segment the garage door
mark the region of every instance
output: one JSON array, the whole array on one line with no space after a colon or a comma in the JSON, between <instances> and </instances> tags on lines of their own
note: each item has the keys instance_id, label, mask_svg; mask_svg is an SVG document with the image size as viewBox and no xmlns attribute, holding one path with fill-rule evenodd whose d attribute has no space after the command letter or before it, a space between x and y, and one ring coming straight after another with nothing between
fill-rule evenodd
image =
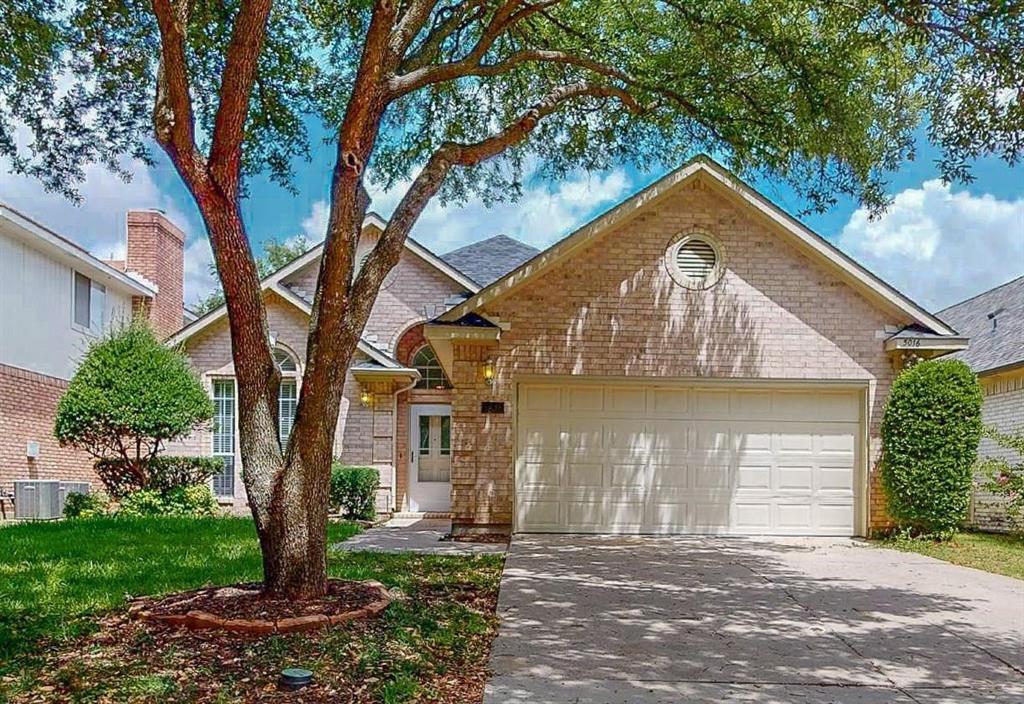
<instances>
[{"instance_id":1,"label":"garage door","mask_svg":"<svg viewBox=\"0 0 1024 704\"><path fill-rule=\"evenodd\" d=\"M855 534L855 499L861 435L860 393L853 391L657 386L591 385L575 384L523 384L519 385L516 479L516 529L523 532L570 532L849 535Z\"/></svg>"}]
</instances>

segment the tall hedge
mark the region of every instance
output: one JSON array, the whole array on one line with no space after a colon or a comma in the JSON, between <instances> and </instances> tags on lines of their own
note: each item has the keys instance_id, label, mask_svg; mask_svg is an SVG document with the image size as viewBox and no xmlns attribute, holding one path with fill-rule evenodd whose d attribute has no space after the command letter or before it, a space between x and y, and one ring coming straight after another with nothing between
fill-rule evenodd
<instances>
[{"instance_id":1,"label":"tall hedge","mask_svg":"<svg viewBox=\"0 0 1024 704\"><path fill-rule=\"evenodd\" d=\"M926 535L941 539L950 537L966 517L970 502L973 480L972 471L983 426L981 418L982 390L975 374L960 360L932 360L922 362L901 373L895 380L885 407L881 428L883 447L881 474L890 517L901 527L916 535Z\"/></svg>"}]
</instances>

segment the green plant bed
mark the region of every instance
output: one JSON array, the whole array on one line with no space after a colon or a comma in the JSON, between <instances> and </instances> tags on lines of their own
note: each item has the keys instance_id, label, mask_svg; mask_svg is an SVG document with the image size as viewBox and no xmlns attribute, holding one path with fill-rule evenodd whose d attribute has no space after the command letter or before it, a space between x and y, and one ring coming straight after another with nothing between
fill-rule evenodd
<instances>
[{"instance_id":1,"label":"green plant bed","mask_svg":"<svg viewBox=\"0 0 1024 704\"><path fill-rule=\"evenodd\" d=\"M1024 580L1024 536L1004 534L972 532L963 532L957 534L952 540L943 542L920 539L890 539L878 542L882 546L908 552L912 552L932 557L958 565L1004 575Z\"/></svg>"}]
</instances>

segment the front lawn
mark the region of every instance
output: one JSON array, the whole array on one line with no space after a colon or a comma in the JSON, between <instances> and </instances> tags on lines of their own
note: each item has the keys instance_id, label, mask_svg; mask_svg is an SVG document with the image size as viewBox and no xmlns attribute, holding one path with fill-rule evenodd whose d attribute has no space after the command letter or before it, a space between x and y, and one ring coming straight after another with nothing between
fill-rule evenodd
<instances>
[{"instance_id":1,"label":"front lawn","mask_svg":"<svg viewBox=\"0 0 1024 704\"><path fill-rule=\"evenodd\" d=\"M254 529L249 519L162 519L103 519L43 524L24 524L0 530L0 701L232 702L276 700L276 675L286 666L301 666L315 671L316 686L303 692L301 701L397 702L415 700L462 702L478 698L485 679L486 657L497 622L494 610L502 561L497 557L452 557L331 552L328 567L332 577L378 580L404 594L377 619L351 623L316 634L298 634L257 639L204 632L194 633L129 621L123 616L125 599L138 595L170 593L211 583L226 584L259 578L260 558ZM352 524L331 525L331 542L343 541L359 530Z\"/></svg>"},{"instance_id":2,"label":"front lawn","mask_svg":"<svg viewBox=\"0 0 1024 704\"><path fill-rule=\"evenodd\" d=\"M1024 536L984 533L962 532L949 542L937 542L926 540L887 540L882 543L885 547L922 554L955 564L1013 577L1024 580Z\"/></svg>"}]
</instances>

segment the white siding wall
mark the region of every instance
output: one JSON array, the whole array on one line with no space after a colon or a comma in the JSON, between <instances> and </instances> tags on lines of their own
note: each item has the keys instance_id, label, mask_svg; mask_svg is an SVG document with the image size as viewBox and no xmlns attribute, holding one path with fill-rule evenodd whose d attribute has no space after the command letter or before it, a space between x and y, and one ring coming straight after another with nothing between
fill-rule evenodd
<instances>
[{"instance_id":1,"label":"white siding wall","mask_svg":"<svg viewBox=\"0 0 1024 704\"><path fill-rule=\"evenodd\" d=\"M59 378L71 377L84 350L93 336L72 326L73 269L5 233L0 232L0 362ZM108 323L127 319L131 313L131 296L107 285L105 319Z\"/></svg>"}]
</instances>

